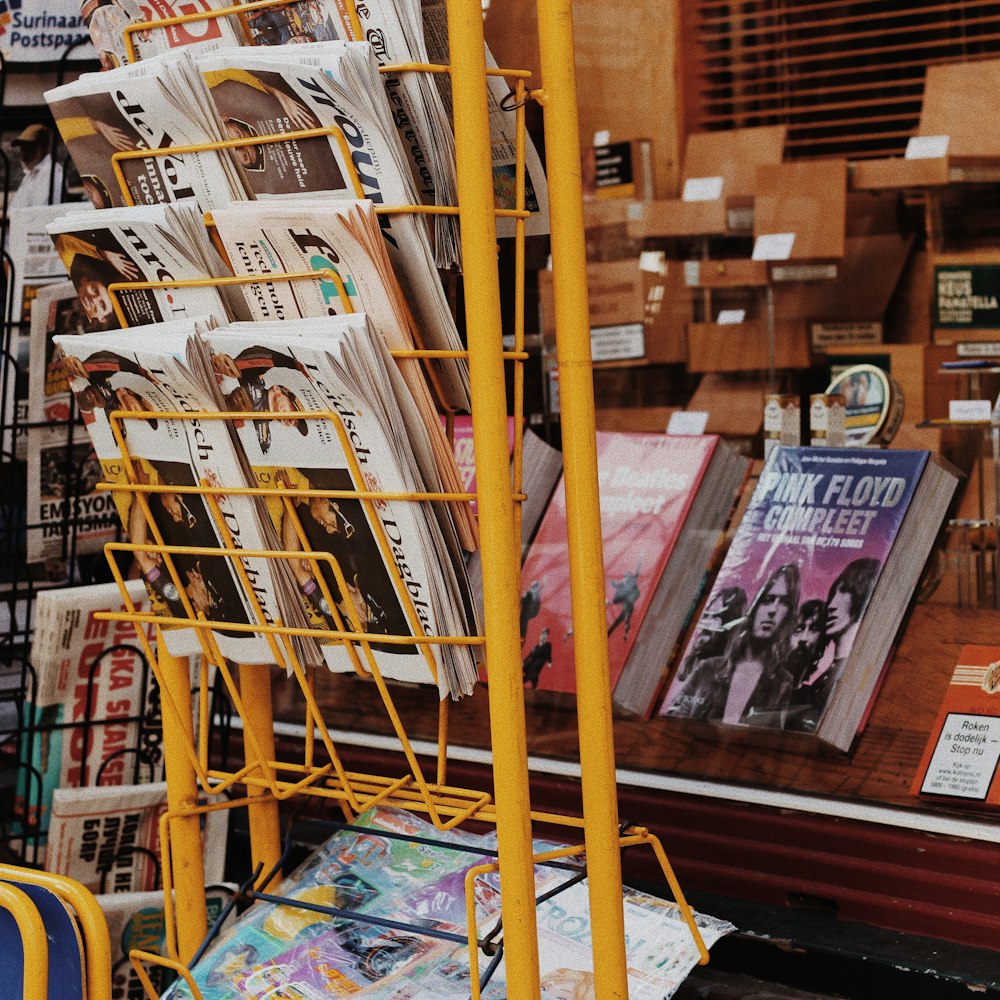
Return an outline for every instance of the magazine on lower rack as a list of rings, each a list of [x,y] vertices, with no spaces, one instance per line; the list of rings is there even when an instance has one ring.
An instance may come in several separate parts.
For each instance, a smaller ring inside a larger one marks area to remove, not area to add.
[[[224,1000],[235,988],[247,999],[273,997],[276,986],[309,1000],[356,993],[385,1000],[429,1000],[470,995],[468,949],[452,941],[421,935],[421,928],[466,936],[465,875],[469,868],[494,860],[495,839],[454,830],[442,832],[411,814],[379,806],[359,817],[352,826],[337,831],[276,890],[293,904],[262,903],[250,909],[235,924],[230,934],[211,948],[192,971],[205,1000]],[[535,868],[536,894],[564,888],[537,908],[542,998],[593,997],[593,973],[588,888],[573,866],[539,866]],[[676,904],[627,888],[624,897],[629,996],[649,1000],[669,998],[701,957],[695,941]],[[500,878],[494,873],[475,878],[476,929],[483,935],[500,915]],[[734,929],[730,923],[697,913],[693,916],[707,947]],[[482,995],[489,1000],[500,1000],[507,995],[502,961]],[[295,908],[294,900],[354,911],[357,917],[337,916]],[[179,982],[164,999],[190,998],[187,986]],[[410,927],[395,928],[370,922],[367,918],[395,920]],[[536,852],[563,845],[535,842]],[[484,971],[490,959],[480,952],[480,971]]]

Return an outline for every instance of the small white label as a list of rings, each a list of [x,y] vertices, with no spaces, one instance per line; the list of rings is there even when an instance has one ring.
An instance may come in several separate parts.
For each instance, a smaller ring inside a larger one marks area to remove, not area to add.
[[[631,323],[591,328],[591,352],[593,361],[603,361],[637,359],[644,357],[644,323]]]
[[[706,411],[676,411],[671,414],[666,431],[670,435],[687,436],[704,434],[710,414]]]
[[[795,233],[774,233],[757,236],[754,246],[751,259],[757,261],[786,260],[790,258],[792,249],[795,239]]]
[[[638,222],[642,221],[644,217],[643,206],[642,202],[634,201],[630,201],[627,206],[627,220]]]
[[[610,130],[599,130],[594,133],[593,144],[596,147],[606,146],[610,144],[611,138]]]
[[[731,325],[740,324],[744,322],[746,315],[746,309],[726,309],[719,312],[717,318],[717,323],[721,325]]]
[[[722,196],[723,176],[711,176],[707,177],[688,178],[685,182],[681,200],[687,202],[712,201],[718,200]]]
[[[936,135],[932,136],[912,136],[908,140],[904,155],[904,159],[932,159],[941,158],[947,155],[950,139],[949,135]]]
[[[943,795],[985,801],[1000,755],[1000,717],[948,713],[921,787],[921,793]]]
[[[957,344],[956,353],[959,358],[989,358],[1000,356],[1000,343],[994,342],[965,342]]]
[[[665,253],[662,251],[641,251],[639,258],[639,269],[642,271],[657,274],[662,276],[666,276],[668,267]]]
[[[830,280],[837,278],[838,269],[836,264],[793,264],[791,265],[775,265],[771,271],[771,278],[772,282],[793,281],[807,281]]]
[[[992,407],[989,400],[950,400],[949,405],[949,420],[957,422],[990,422]]]
[[[811,327],[812,347],[817,349],[846,344],[881,344],[883,334],[881,322],[876,321],[868,322],[860,322],[822,323],[814,323]]]
[[[684,281],[686,286],[691,287],[696,287],[700,285],[700,261],[696,260],[688,260],[684,262]]]

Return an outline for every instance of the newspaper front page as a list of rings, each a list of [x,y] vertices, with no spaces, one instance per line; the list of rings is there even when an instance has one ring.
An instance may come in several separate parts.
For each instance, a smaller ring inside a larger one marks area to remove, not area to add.
[[[196,413],[218,409],[210,391],[191,374],[198,366],[187,354],[202,322],[181,321],[140,330],[55,338],[64,353],[72,387],[106,480],[175,487],[179,489],[142,495],[116,490],[113,500],[132,543],[158,542],[187,549],[166,560],[159,553],[139,552],[134,556],[144,577],[155,612],[175,617],[202,617],[239,626],[260,622],[273,623],[279,615],[275,565],[268,559],[243,557],[238,560],[253,588],[248,595],[230,558],[201,553],[227,543],[224,532],[211,513],[205,497],[189,490],[204,485],[243,485],[247,480],[225,421],[141,416],[145,412]],[[272,547],[261,525],[254,497],[221,494],[216,501],[234,548],[257,550]],[[240,663],[268,663],[276,660],[265,640],[249,632],[223,628],[212,630],[222,654]],[[180,656],[201,648],[191,629],[168,629],[164,635],[171,651]],[[116,409],[134,412],[138,417],[121,421],[131,460],[126,460],[114,437],[110,416]],[[147,501],[152,524],[143,509]]]
[[[273,324],[246,324],[208,334],[213,364],[228,407],[235,411],[266,410],[288,414],[287,419],[240,422],[236,428],[258,484],[287,490],[292,495],[308,490],[398,492],[424,491],[418,472],[395,430],[402,422],[382,353],[360,314],[325,323],[322,336],[309,337]],[[269,503],[271,518],[283,549],[330,553],[337,565],[302,558],[291,563],[306,614],[317,627],[389,635],[468,634],[469,625],[449,549],[433,511],[411,501],[381,500],[366,504],[353,497],[300,497],[286,503],[274,497]],[[373,642],[378,668],[385,677],[427,683],[436,672],[441,696],[469,693],[475,681],[475,665],[467,647],[429,645],[426,654],[415,646]],[[333,670],[354,670],[356,652],[340,642],[323,645],[325,660]],[[299,417],[305,411],[337,413],[360,478],[355,480],[334,420]]]

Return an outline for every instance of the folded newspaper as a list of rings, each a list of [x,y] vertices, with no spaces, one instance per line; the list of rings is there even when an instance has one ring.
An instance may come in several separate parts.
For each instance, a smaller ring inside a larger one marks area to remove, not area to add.
[[[331,836],[278,890],[292,903],[255,905],[236,922],[230,934],[208,951],[192,972],[205,1000],[221,1000],[234,995],[262,1000],[276,995],[275,990],[311,1000],[347,994],[391,1000],[423,1000],[471,995],[467,947],[421,934],[427,928],[465,937],[467,922],[464,882],[468,868],[493,860],[491,839],[455,831],[441,832],[411,814],[378,807]],[[539,865],[535,870],[537,894],[554,893],[537,907],[542,998],[593,997],[593,960],[587,883],[573,870]],[[627,888],[624,901],[629,996],[646,1000],[670,998],[701,956],[676,904]],[[495,874],[475,878],[476,927],[483,933],[500,917],[500,880]],[[734,929],[730,923],[697,913],[694,918],[707,947]],[[502,961],[482,993],[488,1000],[501,1000],[507,993]],[[296,908],[293,901],[354,911],[358,917],[337,916]],[[164,998],[190,997],[189,989],[179,982]],[[396,927],[370,922],[365,917],[398,922]],[[490,959],[480,954],[480,970],[484,971]],[[557,845],[535,844],[538,851]]]
[[[134,152],[221,141],[230,137],[213,109],[202,77],[187,53],[170,53],[141,63],[101,73],[89,73],[45,93],[54,121],[79,173],[85,193],[96,208],[165,203],[193,197],[205,209],[252,197],[235,153],[229,149],[132,157]],[[124,192],[112,162],[117,153],[128,196]]]
[[[204,231],[185,233],[175,226],[169,205],[150,205],[64,215],[48,225],[48,231],[76,289],[90,330],[108,330],[162,322],[186,316],[212,315],[218,322],[227,322],[232,307],[215,287],[122,288],[116,292],[111,285],[135,283],[170,283],[214,276],[224,268]],[[125,319],[123,325],[115,310],[116,299]],[[249,318],[241,314],[232,318]]]
[[[469,587],[450,509],[441,504],[308,496],[304,491],[440,492],[439,479],[423,480],[411,453],[422,428],[407,388],[361,314],[307,323],[243,324],[233,330],[209,330],[208,322],[184,320],[133,330],[55,338],[107,481],[139,485],[139,491],[114,491],[115,504],[132,543],[169,545],[171,556],[143,549],[135,554],[157,614],[221,623],[212,632],[224,657],[243,663],[272,663],[279,659],[265,638],[254,635],[252,626],[280,622],[288,626],[404,637],[476,634]],[[437,680],[441,696],[468,694],[476,681],[476,655],[467,644],[409,644],[389,639],[373,643],[379,669],[385,677],[425,683]],[[261,485],[288,490],[289,501],[217,493],[218,519],[197,487]],[[353,670],[359,650],[350,640],[324,644],[323,657],[332,669]],[[220,547],[248,550],[303,550],[302,560],[248,555],[233,559],[211,554]],[[168,648],[179,654],[200,648],[192,629],[167,629]],[[247,421],[202,420],[196,415],[221,409],[261,414]],[[316,641],[296,638],[296,651],[308,664],[322,661]],[[330,419],[303,417],[309,411],[336,412],[347,436],[342,440]],[[117,410],[128,411],[116,433],[109,415]],[[149,413],[193,413],[191,418],[143,415]]]
[[[416,346],[445,351],[460,350],[462,346],[433,268],[426,259],[400,267],[407,277],[407,294],[397,279],[371,201],[315,202],[297,199],[294,203],[258,202],[237,204],[214,212],[215,232],[229,263],[227,267],[207,237],[201,211],[191,202],[106,210],[61,217],[47,227],[78,291],[90,328],[117,329],[121,324],[115,309],[116,301],[128,327],[207,313],[223,324],[228,319],[282,320],[363,311],[391,350],[411,350]],[[431,446],[431,455],[448,492],[461,492],[460,478],[420,361],[411,357],[396,362],[418,406]],[[457,410],[470,408],[467,362],[460,357],[432,361],[428,369],[442,403]],[[204,286],[180,287],[175,282],[233,275],[273,278],[224,289]],[[477,547],[477,526],[467,504],[455,509],[462,544],[468,551]],[[335,283],[319,272],[335,270],[343,282],[346,300],[342,302]],[[408,306],[408,294],[421,311],[424,327],[419,329]],[[128,282],[170,283],[164,288],[127,287]],[[317,277],[291,281],[285,275],[317,272]],[[425,480],[433,480],[429,457],[422,467]],[[117,283],[124,285],[116,293],[108,287]]]
[[[444,505],[382,498],[366,501],[349,496],[299,496],[308,490],[391,493],[439,491],[439,481],[425,482],[413,458],[414,442],[405,430],[422,431],[406,386],[393,378],[394,366],[379,338],[369,330],[364,313],[309,322],[241,324],[207,333],[213,365],[227,407],[234,411],[281,412],[284,418],[239,421],[236,430],[258,485],[288,490],[290,499],[269,498],[268,509],[282,549],[322,552],[334,561],[306,558],[290,562],[307,616],[317,627],[398,636],[474,635],[469,585],[453,522]],[[386,677],[424,683],[437,674],[441,695],[471,693],[477,657],[468,645],[432,644],[422,647],[373,642],[379,671]],[[351,671],[361,650],[338,642],[322,646],[327,664],[334,670]],[[304,417],[309,411],[336,413],[340,421]]]
[[[132,622],[97,620],[96,612],[124,610],[124,602],[116,583],[43,591],[35,598],[33,642],[30,656],[35,680],[25,711],[31,713],[33,725],[23,730],[19,748],[21,763],[15,800],[16,827],[30,832],[41,850],[36,862],[44,861],[45,834],[49,826],[53,793],[57,788],[90,785],[106,786],[162,780],[163,772],[160,705],[150,669]],[[135,606],[143,610],[145,592],[141,581],[130,581],[126,587]]]
[[[72,205],[33,206],[14,210],[10,214],[7,247],[10,259],[10,299],[5,301],[5,319],[13,321],[10,336],[0,357],[0,378],[5,387],[3,394],[1,449],[6,457],[15,447],[17,459],[25,459],[27,452],[26,422],[29,418],[27,393],[30,350],[30,332],[34,318],[34,303],[49,286],[66,282],[66,270],[47,233],[47,225],[67,212],[88,209],[89,205],[81,203]]]
[[[138,330],[55,338],[65,357],[64,365],[107,482],[177,488],[146,493],[114,492],[115,505],[132,543],[161,543],[182,549],[168,559],[156,551],[139,551],[134,558],[142,571],[155,612],[176,618],[203,619],[235,625],[212,630],[222,655],[241,663],[274,663],[275,657],[266,640],[248,629],[249,624],[272,623],[280,616],[289,626],[302,622],[278,611],[279,580],[288,570],[279,561],[245,556],[235,560],[210,553],[222,546],[253,551],[274,547],[255,498],[242,495],[216,496],[221,522],[212,514],[205,496],[193,491],[199,486],[246,485],[246,475],[226,421],[141,416],[147,412],[190,413],[218,410],[205,374],[197,378],[200,363],[198,331],[208,324],[202,320],[179,320]],[[193,629],[168,629],[164,637],[174,655],[184,655],[202,649]],[[137,416],[119,421],[117,440],[110,414],[121,409]]]
[[[162,846],[160,838],[160,818],[168,810],[166,781],[146,784],[99,788],[57,789],[54,794],[46,863],[49,871],[75,879],[94,893],[151,891],[159,888],[162,881],[160,867]],[[229,810],[218,810],[205,814],[202,837],[206,882],[221,882],[224,871]]]
[[[198,46],[199,54],[243,45],[284,46],[291,42],[324,42],[338,39],[370,43],[380,81],[390,112],[388,123],[395,132],[419,202],[453,207],[457,201],[454,133],[450,117],[451,99],[447,75],[399,69],[395,67],[449,62],[445,4],[412,0],[368,0],[363,4],[345,4],[337,0],[307,0],[276,4],[270,8],[161,28],[155,22],[190,10],[175,0],[159,0],[153,11],[132,0],[113,0],[108,4],[84,0],[81,10],[105,68],[123,65],[128,59],[122,31],[127,25],[147,21],[142,30],[131,33],[140,61],[188,45]],[[493,174],[497,208],[514,208],[516,184],[516,117],[505,101],[510,88],[502,78],[490,76],[488,86]],[[527,225],[528,233],[548,232],[546,185],[539,158],[529,137],[526,142],[525,206],[532,214]],[[462,264],[457,219],[448,213],[434,217],[436,263],[439,268]],[[287,121],[306,128],[291,103],[297,99],[280,83],[273,87],[257,86],[261,102],[275,104]],[[248,135],[255,127],[253,110],[234,116],[226,131],[231,135]],[[499,235],[513,235],[513,219],[499,220]],[[205,0],[205,11],[231,6],[229,0]],[[292,50],[286,48],[273,62],[283,61]],[[266,62],[256,61],[257,69],[269,70]],[[487,50],[487,65],[497,66]],[[278,124],[274,131],[288,130]]]
[[[218,235],[236,274],[264,277],[278,273],[334,270],[342,281],[348,302],[342,301],[335,283],[328,279],[289,282],[285,280],[263,281],[242,287],[254,321],[341,315],[352,310],[366,312],[369,324],[392,351],[413,350],[415,325],[407,306],[407,298],[396,279],[371,201],[312,202],[303,200],[292,203],[262,202],[220,210],[213,214]],[[396,361],[416,404],[432,451],[417,453],[425,483],[440,477],[446,492],[462,492],[461,480],[420,360],[404,357]],[[457,409],[469,409],[468,365],[464,359],[446,359],[434,362],[429,371],[443,402]],[[420,330],[423,347],[443,351],[461,349],[453,324],[431,324]],[[478,544],[477,524],[467,503],[461,503],[454,510],[463,547],[472,551]],[[197,225],[186,206],[171,206],[178,217],[185,215],[187,225]],[[424,271],[425,284],[438,282],[431,269]]]

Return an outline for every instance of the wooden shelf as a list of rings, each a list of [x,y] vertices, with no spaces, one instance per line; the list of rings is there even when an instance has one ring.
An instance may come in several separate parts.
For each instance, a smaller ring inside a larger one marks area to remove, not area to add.
[[[932,805],[910,797],[909,788],[962,645],[996,643],[1000,634],[1000,612],[982,609],[968,610],[933,603],[916,606],[901,639],[867,727],[851,755],[763,747],[738,729],[685,724],[681,720],[618,718],[615,724],[616,756],[621,767],[699,779],[742,783],[763,789],[840,798],[903,808],[976,815],[976,809]],[[317,696],[329,726],[387,736],[392,733],[375,687],[351,677],[317,672]],[[571,698],[526,690],[529,754],[569,761],[578,759],[576,719]],[[428,688],[391,688],[406,729],[414,739],[437,740],[436,693]],[[489,745],[486,690],[481,686],[475,695],[452,707],[450,728],[453,744],[484,749]],[[302,709],[285,701],[291,685],[276,686],[275,719],[298,719]]]

